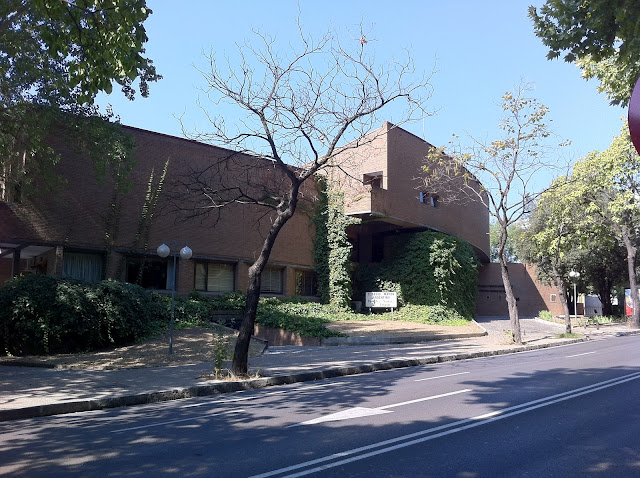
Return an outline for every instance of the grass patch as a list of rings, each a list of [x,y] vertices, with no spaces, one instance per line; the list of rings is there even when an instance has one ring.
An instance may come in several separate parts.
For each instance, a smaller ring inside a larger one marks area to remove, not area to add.
[[[581,334],[571,333],[562,333],[556,335],[556,338],[579,338],[583,336]]]

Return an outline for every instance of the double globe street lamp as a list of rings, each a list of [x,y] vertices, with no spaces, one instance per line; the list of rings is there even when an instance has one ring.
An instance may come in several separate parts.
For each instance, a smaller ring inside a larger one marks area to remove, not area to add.
[[[569,276],[573,281],[574,295],[573,293],[574,299],[574,316],[577,323],[577,282],[580,276],[580,273],[574,270],[573,270],[569,272]]]
[[[162,258],[167,258],[171,253],[173,256],[173,276],[171,294],[171,305],[170,328],[170,333],[169,354],[173,354],[173,332],[174,328],[175,306],[176,279],[177,261],[178,252],[177,254],[178,243],[174,241],[168,241],[174,248],[173,255],[169,246],[165,243],[161,244],[157,249],[157,255]],[[186,245],[179,250],[179,255],[181,259],[188,260],[192,257],[192,250]]]

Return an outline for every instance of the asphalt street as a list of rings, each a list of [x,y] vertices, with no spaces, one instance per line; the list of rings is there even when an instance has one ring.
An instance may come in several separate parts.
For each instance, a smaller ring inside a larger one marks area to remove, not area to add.
[[[640,412],[636,409],[640,394],[640,336],[603,339],[523,353],[385,371],[260,390],[131,407],[0,423],[0,474],[11,476],[238,476],[455,476],[459,477],[532,476],[640,476]]]

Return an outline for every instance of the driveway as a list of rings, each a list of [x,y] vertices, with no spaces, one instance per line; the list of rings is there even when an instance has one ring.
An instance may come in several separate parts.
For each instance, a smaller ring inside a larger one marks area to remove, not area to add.
[[[544,338],[548,338],[564,332],[564,325],[550,322],[535,318],[520,318],[520,324],[523,341],[528,342]],[[493,317],[476,317],[474,320],[486,329],[490,336],[505,338],[509,338],[509,332],[512,328],[510,324],[509,317]]]

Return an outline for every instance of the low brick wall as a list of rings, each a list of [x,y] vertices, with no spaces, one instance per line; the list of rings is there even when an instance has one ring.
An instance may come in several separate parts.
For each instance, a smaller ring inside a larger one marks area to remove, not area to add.
[[[269,327],[256,323],[254,327],[254,336],[267,341],[269,346],[283,346],[287,345],[308,346],[321,346],[321,338],[303,336],[294,332],[289,331],[278,328]]]

